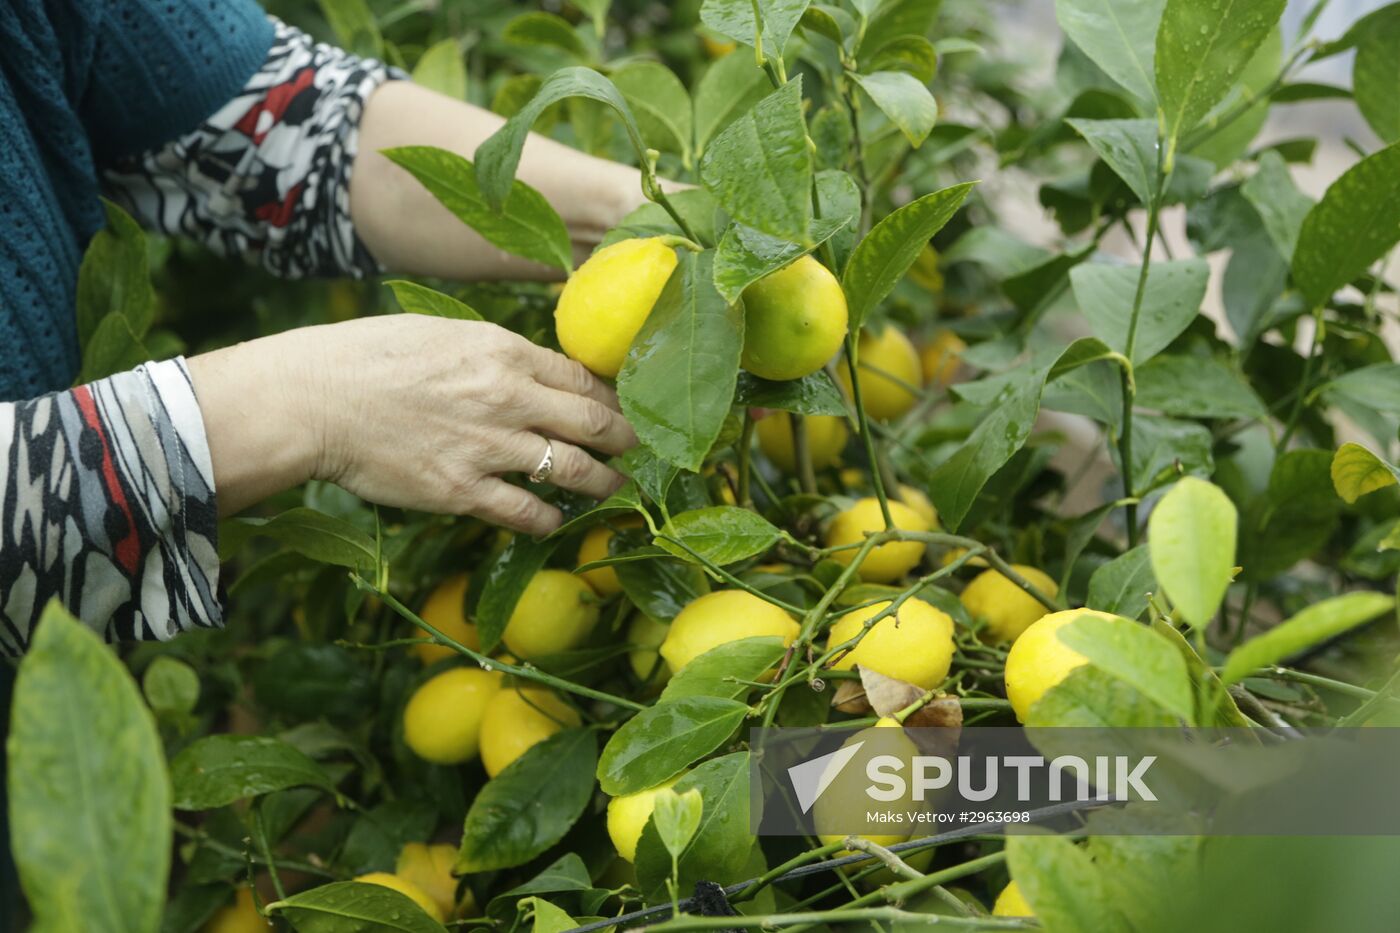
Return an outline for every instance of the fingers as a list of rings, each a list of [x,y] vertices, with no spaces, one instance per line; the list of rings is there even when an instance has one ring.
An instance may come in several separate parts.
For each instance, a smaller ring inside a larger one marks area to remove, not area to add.
[[[474,514],[490,523],[535,536],[541,536],[551,533],[562,523],[563,517],[560,510],[544,502],[532,493],[494,477],[482,478],[479,490],[479,503],[473,509]]]
[[[559,353],[531,344],[529,355],[533,376],[540,384],[560,391],[592,399],[616,411],[620,409],[615,391],[581,364]]]
[[[553,454],[553,466],[548,479],[550,484],[599,499],[605,499],[623,485],[625,477],[603,464],[578,447],[557,440],[552,442]],[[522,435],[520,446],[522,450],[521,459],[506,468],[528,474],[537,469],[545,449],[545,440],[537,435]]]
[[[538,385],[531,391],[529,399],[531,427],[549,436],[614,455],[622,453],[636,445],[637,439],[632,427],[620,413],[597,400]]]

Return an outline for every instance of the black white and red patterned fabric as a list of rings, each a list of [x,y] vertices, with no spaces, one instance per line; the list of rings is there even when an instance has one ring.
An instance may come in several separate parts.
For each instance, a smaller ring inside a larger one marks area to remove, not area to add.
[[[218,598],[217,513],[211,463],[198,403],[183,359],[152,364],[82,387],[0,407],[0,655],[21,654],[46,603],[56,598],[109,640],[160,639],[222,622]],[[107,193],[149,228],[198,240],[221,254],[245,256],[280,276],[373,275],[381,270],[353,232],[347,196],[360,119],[370,93],[394,74],[382,64],[313,42],[302,33],[275,21],[276,37],[265,64],[238,95],[193,132],[160,148],[114,166],[103,174]]]
[[[358,57],[328,45],[315,43],[301,31],[275,20],[276,35],[266,63],[238,95],[193,132],[153,152],[123,162],[103,173],[111,197],[149,228],[199,240],[221,255],[244,256],[282,277],[375,275],[381,270],[354,233],[349,210],[349,176],[356,150],[358,126],[368,97],[383,82],[398,75],[378,61]]]

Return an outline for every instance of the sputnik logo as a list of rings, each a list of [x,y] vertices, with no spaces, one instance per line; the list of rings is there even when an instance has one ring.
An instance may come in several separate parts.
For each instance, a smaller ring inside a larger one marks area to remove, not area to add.
[[[808,813],[815,803],[840,774],[863,745],[864,741],[840,748],[834,752],[788,768],[789,777],[796,793],[798,802],[804,814]]]

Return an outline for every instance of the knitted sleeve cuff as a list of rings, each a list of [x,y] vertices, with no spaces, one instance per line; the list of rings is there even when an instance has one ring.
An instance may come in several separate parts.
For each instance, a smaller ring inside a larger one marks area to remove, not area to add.
[[[0,407],[0,654],[22,653],[46,603],[55,597],[109,640],[167,639],[184,630],[219,625],[217,523],[211,462],[202,418],[185,361],[179,359],[145,366],[71,390]]]
[[[299,30],[274,20],[276,34],[266,61],[238,95],[193,132],[161,148],[120,162],[103,174],[111,196],[148,227],[200,240],[222,255],[243,255],[282,277],[378,275],[382,270],[356,235],[350,218],[349,185],[358,143],[359,124],[368,98],[382,82],[406,76],[382,63],[315,42]]]

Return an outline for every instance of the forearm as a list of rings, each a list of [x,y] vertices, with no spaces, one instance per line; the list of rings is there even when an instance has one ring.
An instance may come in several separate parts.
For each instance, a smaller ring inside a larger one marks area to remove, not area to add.
[[[328,399],[313,393],[310,361],[320,328],[309,328],[254,340],[191,358],[187,363],[203,417],[221,517],[236,514],[256,503],[315,477],[323,441],[320,425],[323,419],[311,416],[315,406],[328,404]]]
[[[437,146],[473,159],[477,147],[501,126],[502,117],[402,80],[381,85],[370,98],[362,119],[350,190],[350,206],[356,232],[380,262],[396,272],[460,279],[555,278],[559,271],[510,256],[490,244],[448,212],[412,176],[380,154],[383,149],[411,145]],[[624,215],[643,201],[638,170],[598,159],[538,135],[531,135],[524,149],[517,178],[544,194],[562,217],[581,256],[585,256]]]

